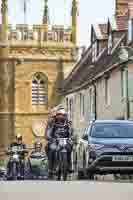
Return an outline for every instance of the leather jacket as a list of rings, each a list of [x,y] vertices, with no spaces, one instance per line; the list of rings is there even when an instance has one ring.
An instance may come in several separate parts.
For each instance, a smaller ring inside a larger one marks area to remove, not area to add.
[[[14,143],[11,143],[8,149],[8,153],[9,152],[11,151],[13,147],[17,147],[19,151],[20,150],[24,150],[19,154],[21,154],[21,158],[24,159],[25,157],[25,152],[27,152],[27,148],[25,144],[23,143],[19,144],[16,142],[12,142]]]
[[[72,129],[69,122],[67,121],[69,120],[60,121],[54,120],[52,124],[47,131],[47,140],[50,141],[53,139],[60,138],[71,138],[72,136]]]

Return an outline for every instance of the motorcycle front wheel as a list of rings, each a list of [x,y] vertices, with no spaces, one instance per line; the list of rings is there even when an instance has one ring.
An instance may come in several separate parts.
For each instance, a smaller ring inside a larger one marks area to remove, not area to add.
[[[17,164],[18,163],[14,162],[12,164],[12,176],[13,180],[17,180]]]
[[[59,163],[58,176],[58,180],[61,180],[61,176],[62,176],[64,181],[68,180],[67,179],[68,171],[68,163],[67,152],[60,152],[59,155]]]

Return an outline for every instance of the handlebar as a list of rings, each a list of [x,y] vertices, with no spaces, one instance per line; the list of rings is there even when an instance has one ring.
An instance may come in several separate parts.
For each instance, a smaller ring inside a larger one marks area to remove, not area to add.
[[[51,138],[51,140],[49,140],[53,143],[54,142],[59,142],[59,140],[63,139],[67,139],[65,140],[72,142],[72,139],[70,138]]]
[[[6,152],[10,154],[11,153],[17,153],[15,152],[20,153],[28,153],[28,150],[27,150],[21,149],[23,150],[14,150],[16,151],[12,150],[7,150]]]

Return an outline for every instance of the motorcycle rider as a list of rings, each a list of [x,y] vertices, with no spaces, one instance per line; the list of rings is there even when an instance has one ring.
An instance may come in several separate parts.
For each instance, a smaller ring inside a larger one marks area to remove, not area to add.
[[[49,171],[51,177],[55,168],[55,157],[56,147],[54,141],[58,138],[72,138],[72,130],[65,111],[64,109],[59,109],[58,111],[57,109],[55,120],[51,127],[48,129],[47,134],[46,136],[48,141],[49,147],[48,157],[49,161]],[[72,144],[71,141],[68,145],[68,157],[69,167],[69,171],[71,171],[71,156],[72,148]]]
[[[57,105],[59,106],[55,107],[50,111],[47,124],[45,133],[47,136],[48,133],[47,132],[52,126],[55,122],[56,116],[56,112],[60,110],[63,110],[64,109],[63,105]]]
[[[27,151],[27,149],[25,143],[24,144],[22,136],[21,134],[17,134],[15,138],[15,141],[12,143],[10,145],[8,149],[8,152],[6,153],[10,154],[10,151],[11,153],[13,147],[16,147],[20,150],[22,150],[22,152],[20,152],[20,175],[19,173],[20,178],[24,179],[22,178],[24,178],[24,174],[25,158],[25,154]],[[8,176],[10,177],[11,172],[12,168],[12,164],[10,160],[9,160],[7,168],[8,170]]]
[[[34,149],[31,153],[30,155],[31,157],[35,155],[41,156],[39,155],[43,156],[46,156],[46,152],[43,150],[43,146],[42,142],[38,141],[37,140],[34,144]]]
[[[34,152],[42,152],[42,148],[43,146],[41,142],[40,141],[36,141],[34,144]]]

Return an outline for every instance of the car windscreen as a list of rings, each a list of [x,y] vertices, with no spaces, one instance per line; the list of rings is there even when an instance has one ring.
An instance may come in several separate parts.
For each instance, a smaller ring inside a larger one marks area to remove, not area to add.
[[[101,138],[133,138],[133,123],[96,123],[92,126],[91,135],[92,137]]]

